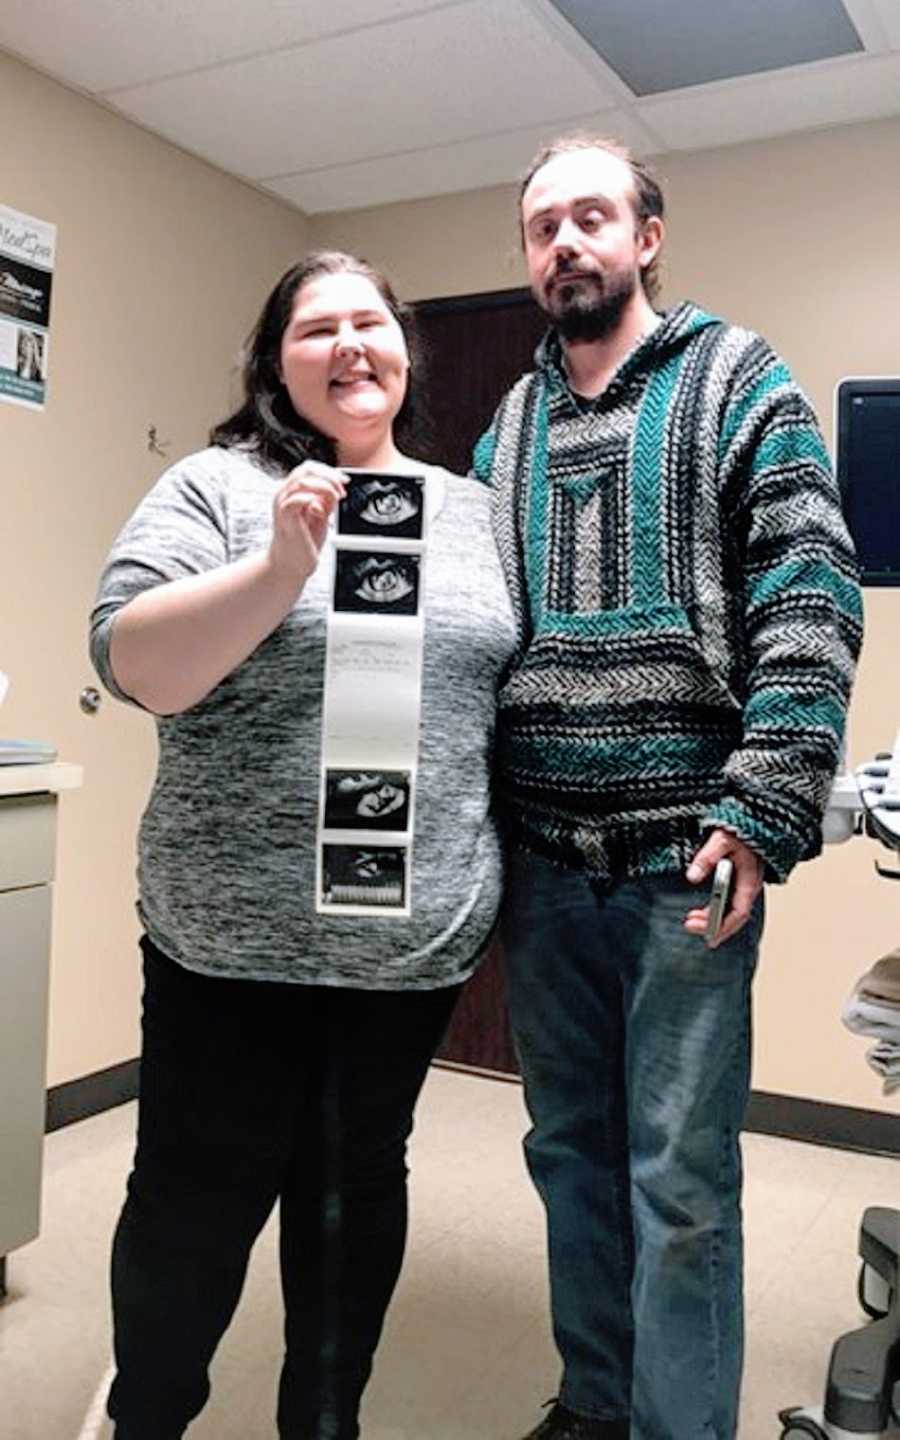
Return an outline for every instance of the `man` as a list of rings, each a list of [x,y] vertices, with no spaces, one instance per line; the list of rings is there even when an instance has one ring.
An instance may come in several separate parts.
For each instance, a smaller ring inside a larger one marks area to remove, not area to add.
[[[504,933],[511,1009],[533,1127],[525,1143],[530,1171],[547,1209],[553,1329],[564,1366],[559,1399],[528,1440],[730,1440],[735,1431],[742,1353],[742,1277],[739,1134],[749,1087],[750,989],[762,923],[762,881],[778,881],[820,848],[820,821],[837,761],[862,623],[856,566],[823,442],[808,402],[764,341],[684,303],[663,314],[652,308],[664,231],[662,194],[647,170],[616,144],[583,135],[554,142],[537,155],[521,190],[522,235],[532,291],[552,324],[531,373],[509,391],[476,451],[475,472],[495,488],[495,531],[524,638],[499,702],[499,786],[512,848]],[[734,894],[717,943],[704,944],[709,876],[722,856],[734,861]]]

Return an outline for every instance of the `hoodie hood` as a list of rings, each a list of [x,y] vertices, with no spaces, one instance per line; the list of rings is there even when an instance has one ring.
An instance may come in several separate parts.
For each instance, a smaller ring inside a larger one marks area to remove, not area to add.
[[[684,301],[671,309],[660,313],[660,324],[647,336],[637,344],[625,358],[613,377],[605,393],[619,386],[637,372],[656,368],[682,349],[701,331],[725,324],[721,319],[706,312],[691,302]],[[537,370],[543,373],[553,392],[570,388],[564,361],[563,348],[557,331],[551,328],[540,341],[535,352],[535,365]]]

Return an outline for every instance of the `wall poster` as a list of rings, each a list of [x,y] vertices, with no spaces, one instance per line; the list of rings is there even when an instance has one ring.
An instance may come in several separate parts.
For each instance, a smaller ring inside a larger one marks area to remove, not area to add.
[[[46,399],[51,289],[56,247],[56,226],[0,204],[0,400],[42,411]]]

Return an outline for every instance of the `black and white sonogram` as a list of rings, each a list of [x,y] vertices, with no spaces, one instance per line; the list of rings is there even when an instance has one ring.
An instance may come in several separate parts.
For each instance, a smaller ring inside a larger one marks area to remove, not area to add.
[[[339,549],[336,553],[334,611],[386,615],[415,616],[418,612],[421,568],[419,555]]]
[[[326,829],[361,829],[406,832],[409,822],[410,798],[410,771],[327,769],[325,781],[325,804],[323,821]]]
[[[390,539],[421,539],[423,535],[425,484],[423,476],[393,475],[381,472],[351,472],[347,477],[347,493],[339,503],[337,529],[339,536],[369,536]]]
[[[405,904],[409,850],[403,846],[365,846],[324,844],[322,848],[322,906],[361,906],[402,908]]]

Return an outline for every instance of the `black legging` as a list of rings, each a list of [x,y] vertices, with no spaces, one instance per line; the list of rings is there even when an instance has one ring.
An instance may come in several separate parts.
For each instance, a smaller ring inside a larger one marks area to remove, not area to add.
[[[108,1401],[118,1440],[176,1440],[209,1398],[208,1366],[240,1298],[251,1247],[278,1199],[281,1203],[281,1268],[286,1317],[286,1351],[279,1390],[278,1425],[281,1440],[357,1440],[359,1403],[403,1257],[407,1218],[405,1149],[416,1099],[461,987],[392,993],[205,977],[173,963],[145,939],[142,1061],[137,1152],[113,1246],[112,1278],[116,1375]]]

